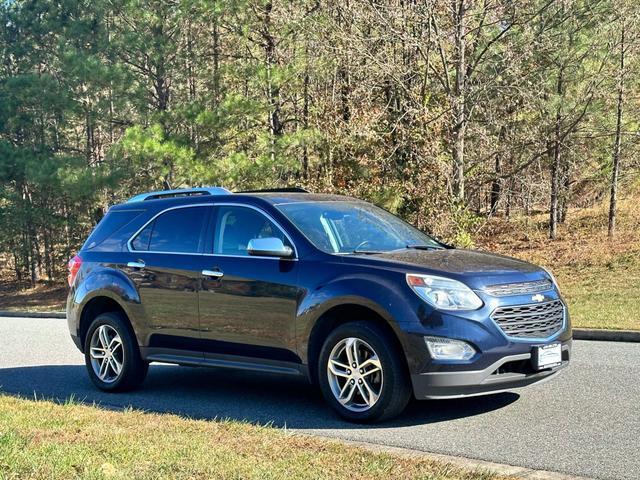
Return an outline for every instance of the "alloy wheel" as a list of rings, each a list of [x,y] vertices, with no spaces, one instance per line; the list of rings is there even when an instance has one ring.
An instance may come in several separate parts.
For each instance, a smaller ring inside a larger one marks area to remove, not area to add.
[[[122,372],[124,360],[124,352],[122,340],[116,329],[109,325],[103,324],[98,327],[93,333],[90,344],[90,357],[93,370],[97,377],[103,382],[108,383],[112,383],[116,381]]]
[[[356,412],[367,411],[375,405],[381,395],[383,384],[383,372],[381,363],[375,351],[367,342],[355,337],[350,337],[342,340],[335,345],[329,356],[327,367],[327,374],[331,391],[338,402],[347,409]]]

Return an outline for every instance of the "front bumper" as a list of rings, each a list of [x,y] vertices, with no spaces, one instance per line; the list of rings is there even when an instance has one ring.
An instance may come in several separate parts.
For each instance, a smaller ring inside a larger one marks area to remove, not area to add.
[[[410,375],[416,399],[435,399],[456,398],[496,393],[524,387],[539,382],[548,380],[557,375],[561,369],[565,368],[569,363],[570,358],[571,342],[569,341],[562,344],[562,364],[554,368],[536,371],[531,366],[531,352],[504,356],[483,369],[479,370],[449,371],[434,371]]]
[[[74,343],[78,349],[82,352],[83,352],[83,346],[81,340],[77,335],[71,334],[71,338]]]

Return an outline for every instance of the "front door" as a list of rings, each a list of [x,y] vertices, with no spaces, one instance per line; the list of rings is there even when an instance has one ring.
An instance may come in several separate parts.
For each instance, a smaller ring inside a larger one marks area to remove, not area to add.
[[[246,357],[298,363],[295,341],[295,322],[299,289],[297,285],[298,278],[298,261],[291,259],[249,256],[247,246],[251,239],[265,237],[280,237],[286,245],[293,247],[290,240],[279,226],[262,211],[247,206],[231,205],[218,205],[213,214],[213,227],[207,235],[212,235],[212,255],[203,256],[202,267],[209,275],[203,275],[201,292],[199,297],[200,319],[205,357],[213,358],[230,354]]]

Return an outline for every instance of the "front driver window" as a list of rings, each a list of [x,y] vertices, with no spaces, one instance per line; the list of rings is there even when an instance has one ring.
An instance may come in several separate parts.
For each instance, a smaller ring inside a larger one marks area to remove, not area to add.
[[[247,249],[248,244],[251,239],[273,237],[281,239],[286,246],[293,247],[286,236],[274,223],[261,213],[251,208],[238,206],[220,206],[218,209],[214,242],[214,253],[220,254],[248,256]]]

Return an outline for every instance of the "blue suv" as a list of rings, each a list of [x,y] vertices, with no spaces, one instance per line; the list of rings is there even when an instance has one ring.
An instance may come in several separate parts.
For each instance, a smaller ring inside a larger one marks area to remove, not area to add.
[[[296,189],[235,193],[216,187],[144,193],[110,209],[69,265],[68,323],[74,343],[84,353],[89,377],[100,390],[120,391],[137,387],[144,379],[150,362],[232,368],[301,376],[318,385],[328,403],[345,419],[362,422],[385,420],[401,413],[412,395],[418,399],[441,399],[487,394],[522,387],[551,378],[569,363],[572,336],[568,312],[553,276],[543,268],[508,257],[450,247],[434,239],[382,209],[350,197],[307,193]]]

